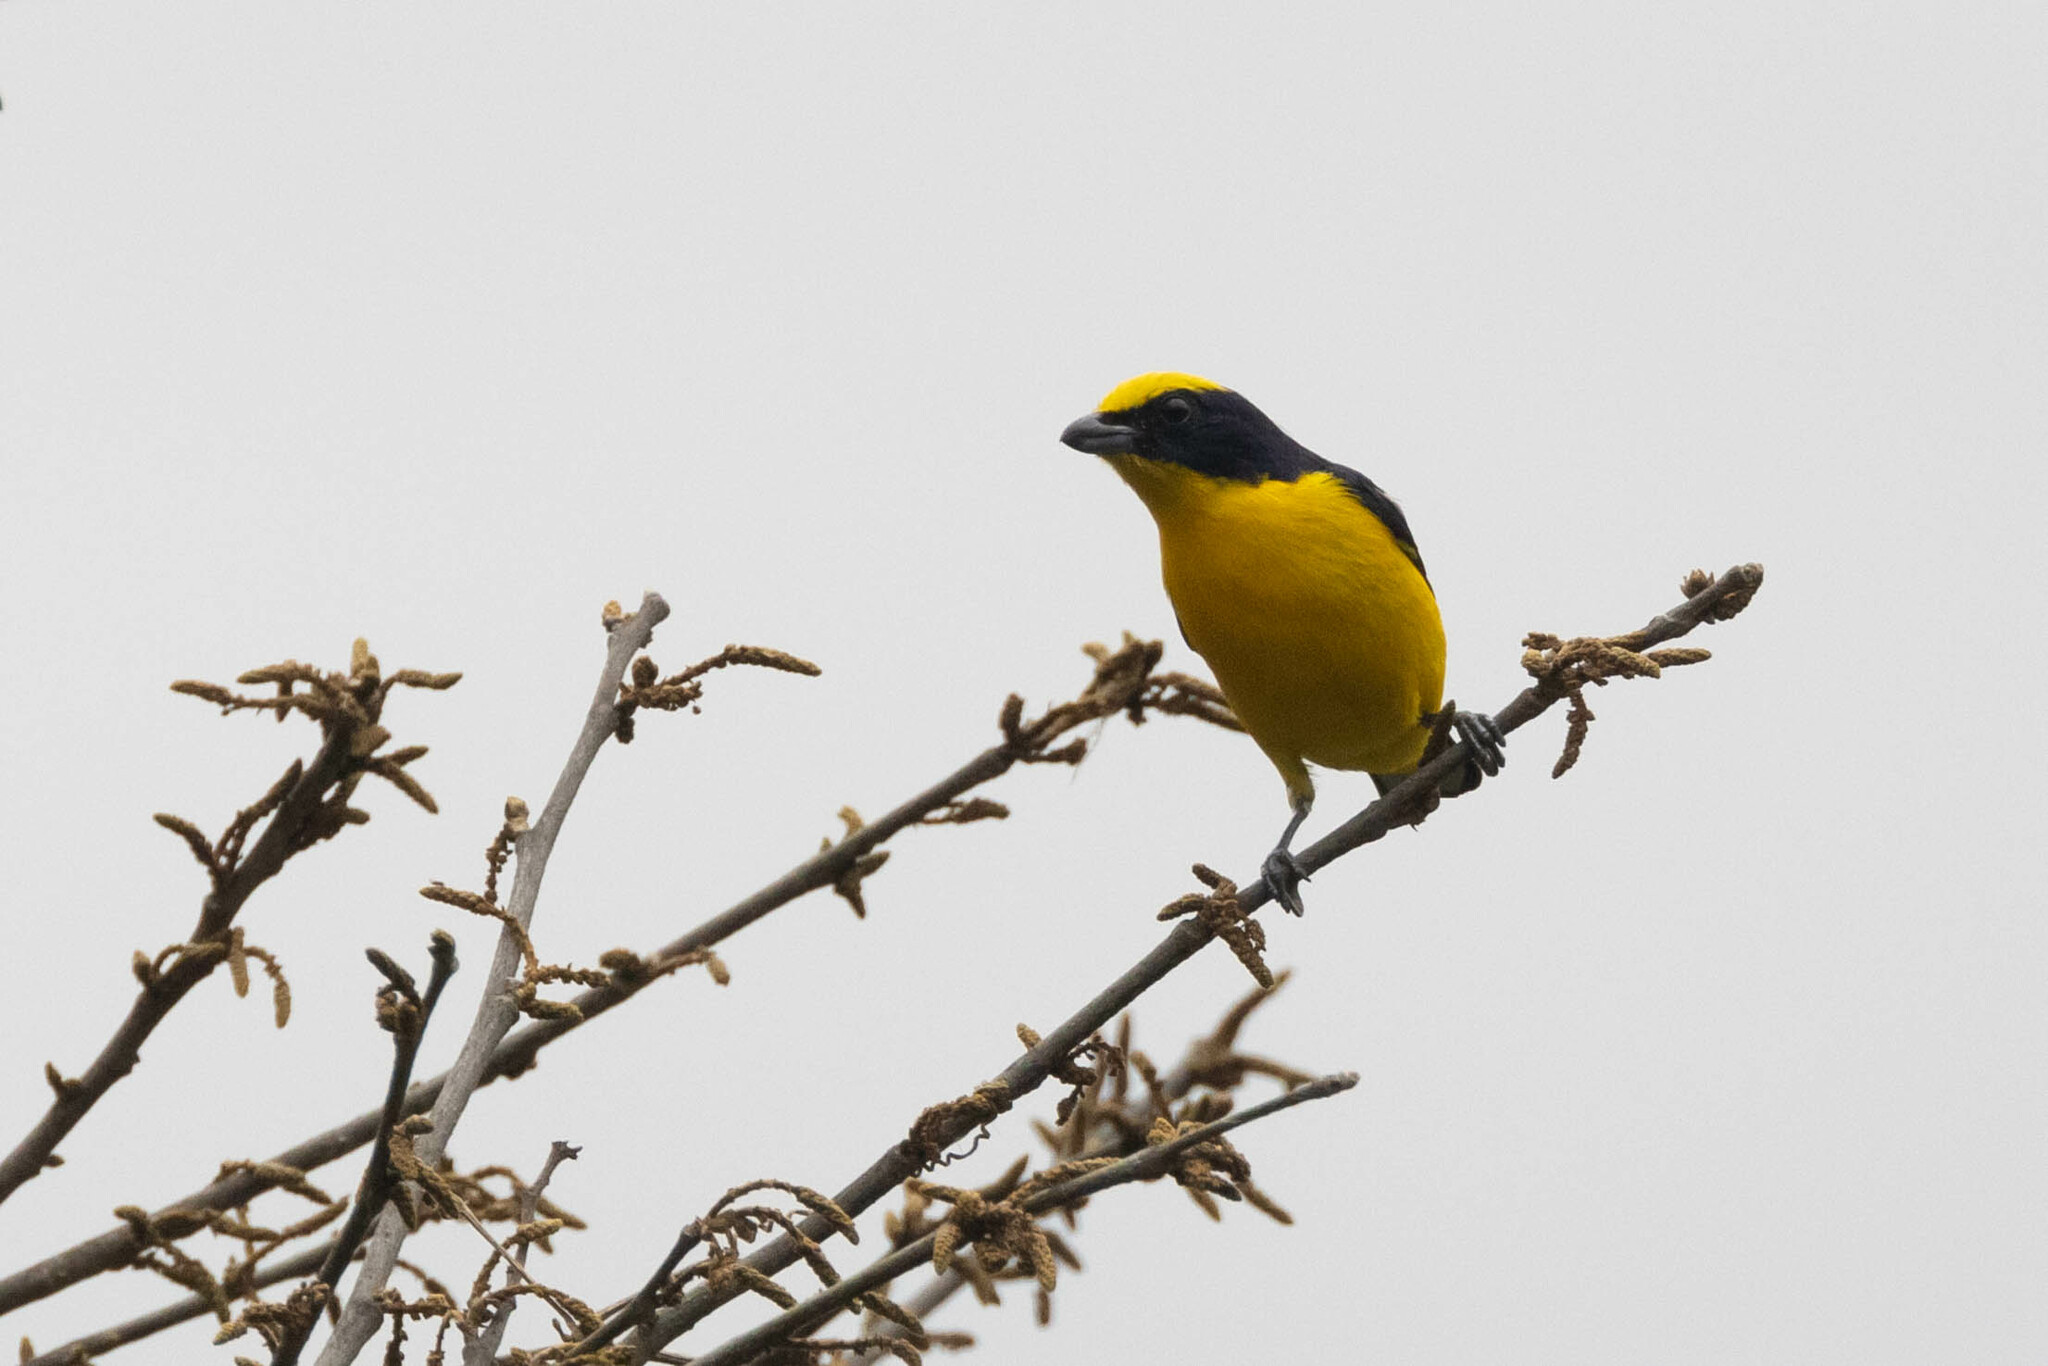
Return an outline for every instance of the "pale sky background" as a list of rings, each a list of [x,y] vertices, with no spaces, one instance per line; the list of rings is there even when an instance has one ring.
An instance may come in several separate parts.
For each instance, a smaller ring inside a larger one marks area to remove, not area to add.
[[[739,639],[815,658],[825,676],[716,675],[701,717],[655,718],[599,762],[556,853],[535,933],[555,959],[661,944],[806,856],[846,804],[879,813],[988,745],[1006,692],[1044,705],[1081,685],[1084,640],[1174,635],[1141,505],[1057,431],[1132,372],[1187,368],[1240,388],[1314,449],[1366,470],[1404,502],[1440,591],[1459,701],[1492,709],[1514,694],[1524,631],[1617,632],[1672,604],[1686,569],[1764,561],[1766,589],[1701,668],[1605,689],[1582,765],[1551,783],[1562,711],[1515,736],[1502,782],[1317,877],[1304,922],[1269,918],[1274,963],[1300,969],[1245,1044],[1362,1086],[1239,1135],[1292,1230],[1237,1208],[1216,1228],[1171,1188],[1127,1188],[1090,1205],[1046,1333],[1021,1293],[933,1321],[979,1334],[982,1362],[2037,1362],[2048,1358],[2048,937],[2041,910],[2043,443],[2048,434],[2048,27],[2037,4],[1356,7],[14,4],[0,7],[0,849],[5,859],[0,1141],[10,1146],[47,1104],[43,1061],[80,1071],[132,999],[128,957],[183,937],[204,886],[159,809],[217,828],[312,736],[166,692],[286,656],[339,665],[362,633],[388,665],[465,671],[455,693],[399,697],[387,717],[443,814],[372,789],[373,824],[291,866],[241,920],[289,969],[298,1011],[284,1033],[219,977],[179,1009],[46,1175],[0,1209],[5,1271],[204,1183],[223,1157],[262,1157],[377,1102],[388,1065],[364,945],[420,966],[431,927],[456,930],[466,963],[421,1067],[438,1071],[465,1031],[492,935],[414,894],[429,879],[475,886],[504,795],[546,796],[601,666],[600,605],[658,588],[677,608],[653,654],[673,668]],[[1109,728],[1082,769],[1018,771],[991,788],[1011,821],[900,836],[862,924],[826,894],[791,905],[728,944],[729,989],[688,973],[548,1052],[538,1074],[481,1093],[454,1152],[532,1170],[556,1137],[584,1145],[551,1192],[595,1227],[562,1240],[546,1275],[592,1302],[624,1293],[719,1191],[761,1174],[837,1189],[933,1102],[967,1091],[1143,953],[1196,858],[1248,877],[1286,814],[1278,778],[1241,737],[1171,721]],[[1214,948],[1139,1003],[1139,1041],[1167,1061],[1247,984]],[[0,1328],[47,1346],[177,1296],[128,1272],[21,1311]],[[196,1325],[108,1361],[226,1361]],[[998,1170],[1057,1091],[1001,1123],[967,1180]],[[1371,797],[1363,776],[1330,776],[1310,835]],[[414,1247],[465,1284],[480,1248],[452,1232]],[[350,1188],[361,1154],[318,1175]]]

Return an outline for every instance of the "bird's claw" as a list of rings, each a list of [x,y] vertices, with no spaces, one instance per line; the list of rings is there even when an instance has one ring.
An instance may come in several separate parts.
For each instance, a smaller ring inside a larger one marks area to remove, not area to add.
[[[1268,855],[1262,867],[1262,880],[1271,898],[1291,915],[1300,916],[1304,914],[1304,908],[1299,892],[1299,883],[1308,880],[1308,875],[1292,852],[1283,848],[1277,848]]]
[[[1506,735],[1492,717],[1478,712],[1459,710],[1453,713],[1451,725],[1457,737],[1465,743],[1472,760],[1485,776],[1494,776],[1504,768]]]

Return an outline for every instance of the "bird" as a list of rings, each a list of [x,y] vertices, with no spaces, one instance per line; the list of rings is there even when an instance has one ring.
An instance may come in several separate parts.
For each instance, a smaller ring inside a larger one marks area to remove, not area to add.
[[[1157,524],[1163,582],[1185,641],[1208,663],[1235,716],[1283,778],[1292,815],[1261,869],[1268,892],[1288,913],[1303,914],[1300,885],[1307,875],[1290,848],[1315,799],[1310,766],[1368,772],[1383,794],[1419,765],[1441,703],[1447,647],[1438,604],[1409,524],[1399,506],[1369,478],[1303,447],[1243,395],[1210,380],[1182,372],[1152,372],[1124,381],[1060,434],[1063,445],[1102,458],[1140,498]],[[1441,787],[1456,796],[1502,768],[1505,736],[1490,716],[1459,711],[1450,720],[1468,759]]]

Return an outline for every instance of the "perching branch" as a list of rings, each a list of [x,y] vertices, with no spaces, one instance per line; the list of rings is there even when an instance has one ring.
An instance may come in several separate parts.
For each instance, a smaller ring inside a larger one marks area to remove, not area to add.
[[[1017,1203],[1029,1215],[1047,1214],[1111,1187],[1166,1176],[1182,1156],[1232,1130],[1291,1107],[1352,1089],[1359,1079],[1354,1072],[1329,1075],[1231,1115],[1035,1192]],[[764,1324],[740,1334],[701,1355],[691,1358],[692,1366],[742,1366],[779,1343],[802,1336],[828,1321],[853,1301],[917,1267],[933,1262],[938,1229],[848,1276]]]
[[[1671,652],[1679,657],[1661,661],[1641,651],[1687,634],[1701,624],[1730,619],[1746,606],[1762,584],[1763,566],[1749,563],[1730,568],[1715,580],[1696,570],[1682,583],[1687,600],[1633,632],[1610,638],[1583,638],[1559,643],[1555,637],[1532,635],[1522,663],[1537,680],[1494,715],[1503,733],[1521,728],[1562,699],[1574,701],[1574,730],[1567,742],[1566,757],[1575,761],[1585,731],[1576,714],[1583,705],[1582,690],[1586,684],[1603,685],[1609,677],[1658,676],[1663,665],[1704,661],[1705,651]],[[1427,814],[1440,781],[1459,763],[1460,749],[1439,755],[1382,798],[1297,855],[1306,872],[1314,872],[1356,848]],[[1262,884],[1252,889],[1258,903],[1264,900]],[[1562,759],[1554,777],[1571,766]]]
[[[1120,712],[1140,722],[1148,712],[1190,715],[1219,724],[1229,720],[1212,689],[1184,675],[1154,672],[1162,649],[1156,642],[1127,642],[1115,652],[1095,646],[1096,674],[1077,699],[1053,706],[1035,722],[1018,720],[1021,702],[1013,696],[1003,708],[1005,741],[980,753],[952,773],[803,861],[753,894],[644,957],[645,962],[661,964],[709,948],[807,893],[839,885],[895,834],[960,807],[962,797],[1021,763],[1077,760],[1073,742],[1055,749],[1053,744],[1076,728]],[[91,1276],[126,1264],[141,1246],[130,1226],[124,1223],[0,1280],[0,1314],[56,1293]],[[532,1066],[541,1048],[636,995],[653,977],[616,975],[610,984],[584,991],[570,1002],[576,1009],[555,1019],[530,1022],[497,1043],[477,1084],[519,1075]],[[381,1114],[374,1109],[291,1147],[258,1166],[271,1170],[312,1171],[375,1139]],[[252,1166],[235,1171],[167,1206],[156,1217],[185,1212],[226,1210],[248,1202],[277,1184]],[[452,1071],[414,1086],[405,1106],[408,1116],[435,1106]]]
[[[569,758],[538,818],[516,843],[517,870],[507,909],[519,932],[510,925],[502,929],[472,1028],[431,1109],[431,1128],[417,1137],[416,1148],[421,1165],[431,1168],[441,1159],[474,1091],[481,1084],[495,1052],[518,1018],[518,1010],[503,986],[521,967],[520,936],[531,926],[546,866],[570,807],[600,749],[618,732],[620,687],[635,656],[650,643],[655,627],[670,614],[670,607],[659,594],[647,592],[637,613],[616,617],[607,612],[608,645],[605,666]],[[373,1235],[348,1300],[320,1357],[321,1366],[343,1366],[354,1359],[383,1321],[374,1297],[385,1287],[407,1233],[404,1221],[386,1211]]]
[[[252,894],[298,853],[368,817],[348,804],[357,781],[367,772],[386,778],[431,812],[433,802],[403,768],[426,752],[420,746],[378,754],[390,735],[378,722],[393,685],[446,689],[459,679],[459,674],[432,675],[404,669],[386,679],[364,642],[357,640],[349,674],[324,673],[292,661],[243,674],[240,683],[275,685],[276,698],[247,698],[211,684],[179,683],[173,689],[236,710],[299,711],[321,725],[324,743],[309,764],[294,763],[264,797],[238,815],[218,841],[210,843],[188,820],[160,815],[157,821],[184,839],[208,873],[210,887],[191,935],[167,961],[152,963],[138,955],[137,973],[144,985],[125,1019],[83,1075],[70,1079],[47,1067],[56,1098],[42,1119],[0,1163],[0,1202],[46,1167],[56,1165],[55,1148],[107,1091],[137,1065],[142,1044],[187,993],[229,957],[231,923]],[[252,847],[244,845],[259,823],[263,828]]]
[[[921,1131],[925,1146],[949,1147],[1044,1082],[1060,1062],[1144,992],[1218,936],[1207,917],[1182,920],[1157,946],[1003,1071]],[[1307,872],[1317,871],[1347,852],[1428,815],[1442,779],[1467,762],[1463,744],[1445,748],[1401,784],[1297,856]],[[1625,639],[1644,647],[1686,634],[1706,620],[1725,620],[1746,605],[1762,581],[1762,566],[1749,564],[1735,567],[1711,582],[1696,574],[1685,581],[1686,601]],[[856,1217],[921,1169],[922,1155],[911,1143],[893,1145],[833,1198],[842,1209]],[[740,1292],[699,1289],[659,1315],[643,1339],[643,1350],[665,1346]],[[1540,677],[1538,683],[1520,694],[1494,717],[1502,732],[1521,728],[1572,692],[1572,678]],[[793,1239],[782,1236],[743,1260],[749,1270],[771,1277],[793,1264],[800,1254]],[[1265,884],[1256,878],[1234,895],[1240,915],[1248,915],[1270,900]],[[813,1217],[801,1226],[806,1236],[821,1241],[834,1231],[827,1222]]]

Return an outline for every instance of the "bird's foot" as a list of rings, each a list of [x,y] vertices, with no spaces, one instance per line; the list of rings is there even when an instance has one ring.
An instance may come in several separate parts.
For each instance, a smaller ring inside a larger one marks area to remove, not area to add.
[[[1466,744],[1472,761],[1485,776],[1495,776],[1505,765],[1504,747],[1506,735],[1491,716],[1478,712],[1459,710],[1452,714],[1451,726],[1456,736]]]
[[[1309,877],[1292,852],[1283,847],[1274,849],[1267,857],[1262,867],[1262,880],[1272,899],[1291,915],[1300,916],[1304,914],[1304,908],[1299,892],[1299,884]]]

